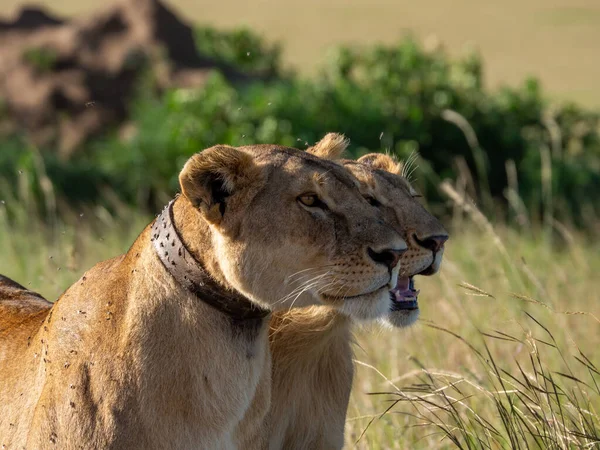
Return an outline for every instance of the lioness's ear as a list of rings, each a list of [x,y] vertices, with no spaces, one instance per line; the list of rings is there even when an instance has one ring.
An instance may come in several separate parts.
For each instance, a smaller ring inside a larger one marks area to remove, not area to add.
[[[369,166],[375,169],[380,169],[398,175],[402,175],[403,164],[399,162],[392,157],[386,154],[378,153],[371,153],[361,157],[357,160],[358,162]]]
[[[307,149],[306,151],[318,157],[332,160],[339,159],[348,146],[349,145],[349,141],[344,135],[336,133],[328,133],[318,142],[313,146]]]
[[[226,206],[226,200],[235,190],[248,183],[257,177],[260,171],[255,164],[251,155],[232,147],[226,146],[215,146],[194,155],[187,161],[179,176],[179,180],[182,193],[192,204],[198,208],[209,222],[216,224],[221,222]]]

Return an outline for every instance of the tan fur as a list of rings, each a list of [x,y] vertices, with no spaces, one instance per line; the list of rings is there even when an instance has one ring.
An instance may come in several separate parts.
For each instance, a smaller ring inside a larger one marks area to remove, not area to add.
[[[344,442],[343,431],[354,371],[352,360],[353,354],[351,346],[352,338],[349,318],[329,307],[317,306],[273,314],[270,324],[270,340],[273,359],[272,400],[269,416],[269,449],[341,449]]]
[[[345,418],[353,379],[351,320],[328,307],[314,307],[287,312],[277,312],[272,316],[270,336],[273,370],[273,386],[271,410],[269,415],[270,427],[269,449],[339,449],[343,447]],[[437,272],[441,259],[441,252],[434,262],[431,251],[421,248],[413,235],[423,239],[427,236],[447,234],[442,225],[411,196],[408,182],[399,176],[403,166],[387,155],[371,154],[361,158],[360,162],[345,161],[344,165],[360,180],[364,194],[375,198],[379,201],[387,223],[396,229],[409,244],[409,250],[401,257],[400,272],[405,276],[417,273],[430,266]],[[418,312],[397,311],[388,313],[387,322],[396,327],[404,327],[416,321]]]
[[[178,284],[159,260],[152,245],[148,225],[125,254],[93,266],[52,305],[10,280],[0,283],[0,441],[9,449],[220,449],[261,447],[266,437],[264,421],[270,404],[271,372],[267,322],[235,322]],[[340,166],[293,149],[272,146],[236,147],[216,146],[190,158],[180,175],[182,193],[173,206],[175,226],[193,256],[223,288],[244,294],[251,302],[277,310],[323,302],[357,311],[357,319],[378,317],[389,303],[386,288],[392,282],[387,268],[369,258],[367,250],[406,246],[397,233],[381,221],[381,215],[364,200],[357,187],[359,182]],[[315,268],[331,275],[298,291],[293,277]],[[300,206],[297,197],[318,189],[329,209],[322,210]],[[346,300],[339,292],[354,296]]]
[[[310,153],[322,158],[334,160],[342,157],[349,144],[349,140],[344,135],[336,133],[328,133],[318,142],[312,147],[306,150]]]
[[[371,153],[360,158],[360,162],[367,165],[372,168],[381,170],[389,172],[394,174],[401,175],[402,173],[402,168],[403,164],[399,162],[392,156],[386,154],[378,153]]]

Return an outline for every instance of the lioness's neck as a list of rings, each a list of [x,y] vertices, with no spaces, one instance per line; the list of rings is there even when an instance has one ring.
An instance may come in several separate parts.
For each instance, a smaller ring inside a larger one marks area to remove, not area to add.
[[[227,281],[223,275],[218,263],[217,256],[213,250],[212,231],[210,227],[206,221],[200,218],[198,213],[186,198],[180,196],[175,201],[173,205],[173,212],[174,226],[176,227],[183,242],[194,258],[206,271],[209,275],[224,286],[228,285]]]
[[[191,292],[175,280],[158,258],[152,245],[149,245],[149,235],[146,231],[138,238],[147,241],[141,251],[129,284],[128,303],[128,308],[139,309],[139,317],[155,318],[159,322],[164,322],[166,312],[185,317],[185,321],[201,321],[193,329],[199,333],[203,332],[202,328],[217,326],[226,330],[233,336],[253,342],[258,332],[267,325],[265,320],[253,320],[241,321],[233,319],[204,301],[202,292]],[[223,286],[223,295],[227,295],[228,291]],[[155,337],[161,339],[164,334],[160,333]]]
[[[205,286],[191,291],[189,287],[183,284],[170,265],[161,260],[157,253],[156,246],[152,245],[148,228],[140,235],[125,257],[129,259],[140,254],[141,248],[143,257],[137,257],[136,265],[139,271],[148,275],[144,278],[138,289],[151,291],[144,295],[138,292],[132,293],[136,303],[141,299],[147,299],[147,302],[155,302],[162,309],[180,310],[190,317],[191,309],[214,324],[220,324],[234,335],[253,342],[260,330],[266,327],[266,321],[260,318],[251,318],[243,321],[214,307],[215,298],[208,302],[208,296],[226,298],[241,297],[227,282],[221,272],[212,245],[211,230],[205,221],[199,219],[191,204],[182,197],[173,203],[172,221],[182,245],[191,253],[192,265],[197,266],[203,279],[196,281]],[[148,311],[154,311],[152,305],[144,304]],[[151,278],[156,282],[156,287],[147,282]]]

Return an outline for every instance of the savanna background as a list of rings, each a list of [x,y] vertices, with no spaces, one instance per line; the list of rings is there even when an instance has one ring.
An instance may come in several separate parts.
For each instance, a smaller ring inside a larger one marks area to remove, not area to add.
[[[600,3],[590,0],[452,1],[282,0],[277,2],[124,0],[119,3],[60,0],[42,2],[24,12],[21,0],[3,0],[0,6],[0,272],[54,300],[88,268],[100,260],[122,253],[177,189],[177,172],[189,155],[214,144],[278,143],[304,148],[332,130],[350,137],[352,158],[371,151],[386,151],[411,162],[410,181],[424,194],[427,207],[442,219],[451,232],[441,273],[431,278],[419,277],[421,320],[409,330],[391,331],[375,328],[357,331],[357,376],[347,420],[347,447],[363,449],[448,448],[593,448],[600,445],[600,312],[598,272],[600,268],[600,113]]]

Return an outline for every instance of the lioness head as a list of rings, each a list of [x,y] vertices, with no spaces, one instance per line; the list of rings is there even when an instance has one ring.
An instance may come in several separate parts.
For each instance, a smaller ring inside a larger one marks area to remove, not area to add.
[[[242,147],[216,146],[190,157],[179,176],[182,194],[179,204],[181,226],[185,230],[183,238],[200,259],[214,278],[236,290],[263,307],[278,309],[315,304],[328,304],[357,319],[373,319],[387,314],[391,305],[389,291],[398,284],[396,265],[408,246],[397,232],[382,220],[382,212],[367,202],[359,189],[359,181],[341,166],[296,149],[269,145]]]
[[[400,257],[399,274],[397,284],[391,291],[392,308],[386,319],[392,326],[403,327],[410,325],[416,321],[419,315],[418,292],[415,286],[413,277],[417,275],[432,275],[438,272],[442,261],[445,243],[449,237],[448,233],[439,221],[423,207],[417,199],[419,196],[402,173],[402,165],[388,155],[374,153],[363,156],[356,161],[345,161],[344,166],[360,180],[363,186],[368,186],[367,192],[378,202],[386,221],[400,234],[408,245],[408,250]]]
[[[396,327],[405,327],[415,322],[419,316],[418,292],[415,288],[413,276],[418,275],[433,275],[439,271],[444,251],[444,244],[449,237],[447,232],[440,222],[421,205],[417,199],[418,195],[408,181],[402,174],[403,165],[386,154],[374,153],[363,156],[356,161],[348,160],[338,161],[360,181],[360,188],[365,198],[382,212],[385,221],[400,234],[408,246],[408,250],[401,255],[399,265],[397,283],[390,292],[392,305],[385,321]],[[342,135],[330,133],[307,151],[323,158],[338,159],[348,145]]]

